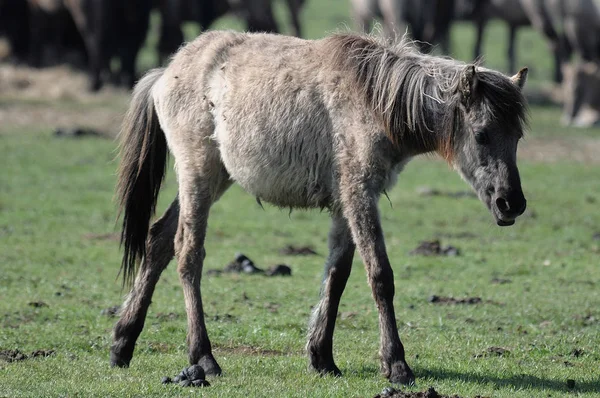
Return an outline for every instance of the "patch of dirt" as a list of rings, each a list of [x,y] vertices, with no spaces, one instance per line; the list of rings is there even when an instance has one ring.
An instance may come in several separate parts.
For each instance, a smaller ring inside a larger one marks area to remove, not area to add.
[[[280,249],[279,253],[282,255],[293,255],[300,256],[313,255],[317,255],[318,253],[310,246],[302,246],[288,245]]]
[[[433,387],[429,387],[426,391],[420,392],[404,392],[396,389],[392,387],[386,387],[381,393],[374,396],[373,398],[462,398],[457,395],[446,395],[438,393]],[[479,395],[478,394],[475,398],[485,398]]]
[[[584,355],[584,350],[580,348],[576,348],[571,351],[570,355],[575,357],[578,358]]]
[[[210,318],[212,321],[219,322],[237,322],[237,317],[234,316],[230,314],[226,313],[227,314],[219,315],[215,315]]]
[[[265,310],[266,309],[272,313],[278,313],[279,307],[280,309],[280,304],[271,302],[269,302],[264,305]]]
[[[448,246],[442,247],[442,246],[439,240],[433,240],[429,241],[421,241],[418,246],[408,254],[414,255],[435,256],[460,256],[460,250],[453,246]]]
[[[99,234],[90,233],[82,235],[84,236],[82,237],[87,240],[111,241],[119,242],[120,240],[120,234],[118,233],[107,233]]]
[[[579,321],[580,321],[583,326],[590,326],[595,324],[599,322],[599,320],[595,315],[589,314],[585,314],[587,315],[576,315],[574,318]]]
[[[168,312],[170,313],[158,313],[156,314],[156,318],[160,321],[172,321],[180,318],[180,315],[176,313],[172,312]]]
[[[29,354],[26,354],[17,349],[18,350],[0,350],[0,360],[8,362],[15,362],[38,357],[47,357],[51,356],[55,354],[55,350],[50,349],[48,350],[38,350],[34,351]]]
[[[115,305],[101,310],[99,314],[104,315],[110,317],[114,317],[118,315],[120,310],[120,306],[119,305]]]
[[[345,320],[353,318],[357,315],[358,315],[358,313],[354,311],[348,311],[344,312],[338,313],[338,316],[341,320]]]
[[[0,125],[15,128],[47,128],[51,131],[56,128],[71,128],[76,127],[95,130],[112,137],[117,134],[131,94],[124,90],[107,87],[97,93],[90,93],[87,88],[88,84],[87,75],[66,66],[61,66],[39,69],[31,68],[21,65],[0,65]]]
[[[2,360],[8,362],[13,362],[25,360],[29,357],[23,353],[19,350],[3,350],[1,351],[0,352],[0,360]]]
[[[85,73],[64,65],[41,68],[34,68],[23,65],[4,64],[0,66],[0,91],[5,96],[15,96],[23,99],[52,101],[66,99],[75,99],[85,102],[100,99],[108,99],[116,95],[128,95],[128,91],[107,85],[99,92],[95,93],[88,91],[88,78]]]
[[[476,358],[491,357],[502,357],[510,355],[510,351],[507,349],[500,347],[488,347],[485,352],[478,354],[476,354],[472,357]]]
[[[512,280],[507,278],[502,278],[496,277],[491,280],[492,285],[493,284],[508,284],[512,283]]]
[[[17,329],[23,325],[34,321],[37,315],[33,312],[24,312],[16,311],[12,313],[7,313],[3,314],[2,319],[2,323],[0,326],[6,328]]]
[[[474,192],[470,191],[455,191],[457,192],[444,191],[429,187],[425,186],[417,187],[417,193],[422,196],[439,196],[451,198],[477,198],[477,196]]]
[[[485,303],[480,297],[470,297],[458,299],[451,297],[447,297],[441,296],[433,295],[428,298],[428,303],[441,304],[451,305],[466,304],[471,305]]]
[[[46,308],[50,306],[46,303],[42,301],[31,301],[33,302],[29,302],[28,305],[34,308]]]
[[[281,356],[289,354],[283,351],[266,349],[245,345],[241,345],[233,347],[229,346],[219,346],[215,347],[214,351],[227,354],[247,355],[254,356]]]

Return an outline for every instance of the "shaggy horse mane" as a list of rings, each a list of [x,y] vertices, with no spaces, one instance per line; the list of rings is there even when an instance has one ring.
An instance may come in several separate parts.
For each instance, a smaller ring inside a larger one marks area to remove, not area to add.
[[[423,148],[433,148],[449,161],[453,158],[455,134],[460,131],[463,120],[460,104],[466,102],[460,92],[462,76],[468,67],[465,63],[448,58],[433,56],[420,53],[410,41],[403,39],[394,43],[382,38],[369,35],[338,34],[325,39],[327,52],[332,58],[336,68],[354,77],[355,88],[365,99],[370,107],[380,116],[385,132],[396,146],[408,140],[416,143]],[[519,87],[501,73],[476,66],[477,81],[475,97],[497,120],[500,124],[508,127],[507,132],[521,135],[527,120],[526,102]],[[435,134],[430,133],[435,129]]]

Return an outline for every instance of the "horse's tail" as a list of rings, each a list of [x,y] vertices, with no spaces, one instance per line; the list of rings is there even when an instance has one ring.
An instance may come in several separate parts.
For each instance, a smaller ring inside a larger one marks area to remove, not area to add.
[[[162,76],[164,69],[154,69],[146,74],[137,84],[134,89],[130,107],[124,119],[120,135],[120,163],[116,193],[119,206],[119,216],[123,213],[121,244],[124,248],[121,270],[123,278],[123,285],[131,284],[136,273],[137,264],[145,255],[145,246],[151,218],[154,214],[159,191],[166,169],[168,150],[166,139],[164,134],[160,127],[153,100],[152,89],[157,80]]]

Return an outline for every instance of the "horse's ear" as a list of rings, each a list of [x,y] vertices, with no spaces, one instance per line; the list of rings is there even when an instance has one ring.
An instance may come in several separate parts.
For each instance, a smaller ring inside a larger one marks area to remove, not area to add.
[[[518,73],[511,77],[511,81],[515,84],[521,89],[523,88],[526,82],[528,73],[528,68],[526,67],[521,69]]]
[[[463,104],[468,108],[472,104],[473,100],[473,96],[475,92],[477,84],[478,78],[475,65],[471,64],[466,67],[462,73],[459,88],[462,99]]]

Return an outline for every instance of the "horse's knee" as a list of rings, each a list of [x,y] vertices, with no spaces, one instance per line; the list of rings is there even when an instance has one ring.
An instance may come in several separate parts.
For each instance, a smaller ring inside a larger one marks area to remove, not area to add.
[[[369,277],[371,285],[375,298],[389,299],[393,298],[395,292],[393,271],[390,266],[385,267],[379,266],[381,267],[376,267],[370,271]]]

